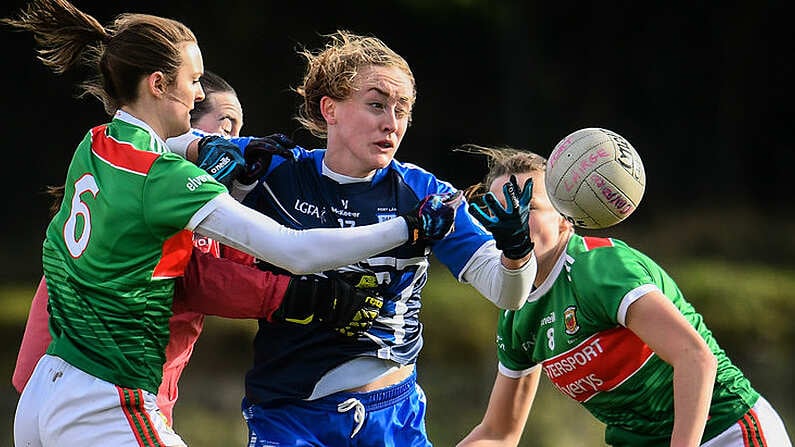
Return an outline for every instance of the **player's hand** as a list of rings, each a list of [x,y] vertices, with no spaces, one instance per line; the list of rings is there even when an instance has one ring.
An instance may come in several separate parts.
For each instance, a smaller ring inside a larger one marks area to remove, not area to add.
[[[383,305],[384,300],[378,289],[377,277],[371,272],[347,272],[341,273],[332,271],[328,273],[334,291],[333,297],[321,318],[334,328],[338,333],[349,337],[357,335],[368,330],[377,318]]]
[[[292,160],[293,155],[290,149],[297,146],[290,138],[285,135],[277,133],[266,137],[252,138],[246,146],[244,150],[244,154],[246,169],[237,180],[243,184],[248,185],[258,180],[267,170],[270,165],[273,155],[278,155]]]
[[[368,272],[354,272],[346,273],[328,272],[329,278],[323,278],[316,276],[296,276],[292,277],[281,305],[272,316],[273,320],[305,325],[315,322],[324,323],[344,336],[354,336],[369,329],[378,316],[383,303],[383,297],[378,293],[376,276]]]
[[[458,191],[454,193],[442,194],[433,194],[426,197],[419,202],[412,211],[401,216],[406,220],[409,231],[409,243],[414,244],[420,241],[426,242],[440,240],[453,231],[456,211],[462,199],[462,192]]]
[[[198,157],[196,165],[208,172],[215,180],[229,188],[234,180],[245,170],[245,161],[237,145],[222,137],[218,136],[206,136],[201,139],[198,144]]]
[[[510,179],[503,187],[507,207],[504,209],[492,192],[487,192],[483,198],[485,208],[488,209],[489,213],[484,212],[476,203],[470,203],[469,211],[485,228],[491,232],[495,240],[497,248],[501,250],[506,258],[516,260],[521,259],[528,255],[534,246],[530,238],[528,225],[529,213],[529,207],[532,196],[533,185],[532,178],[527,180],[520,194],[516,177],[511,175]]]

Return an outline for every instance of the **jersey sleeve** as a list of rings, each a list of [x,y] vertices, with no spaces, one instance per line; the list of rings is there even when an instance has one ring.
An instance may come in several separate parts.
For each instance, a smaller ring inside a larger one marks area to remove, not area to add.
[[[514,326],[517,315],[516,311],[501,311],[498,322],[496,344],[497,342],[497,355],[500,366],[500,372],[509,377],[516,378],[527,374],[525,373],[537,365],[532,359],[531,355],[534,345],[531,341],[523,340]]]
[[[433,248],[434,253],[439,260],[446,265],[453,275],[460,281],[463,272],[477,251],[487,243],[493,239],[490,233],[483,228],[468,212],[468,203],[463,199],[457,211],[453,232],[443,239],[435,244]]]
[[[434,254],[451,272],[457,279],[461,280],[461,276],[464,269],[469,263],[474,254],[487,242],[492,239],[491,235],[469,215],[467,200],[462,200],[458,208],[454,225],[454,231],[441,240],[433,243],[432,248]],[[419,200],[431,194],[443,194],[457,191],[450,183],[437,179],[434,175],[409,163],[404,163],[404,167],[408,168],[403,175],[406,182],[417,194]]]
[[[635,251],[625,246],[618,245],[607,247],[601,247],[582,254],[576,259],[571,268],[570,275],[577,292],[583,299],[579,301],[589,306],[582,311],[589,311],[600,321],[624,325],[624,316],[629,305],[648,291],[656,287],[654,279],[643,260]]]
[[[148,174],[144,189],[144,211],[147,224],[155,231],[163,231],[187,229],[193,230],[192,222],[199,222],[213,210],[206,206],[209,202],[220,194],[226,192],[226,188],[213,179],[211,175],[176,154],[166,153],[159,157],[152,166]]]
[[[260,270],[256,267],[241,264],[231,260],[217,257],[194,248],[193,253],[183,276],[177,283],[175,298],[190,310],[201,313],[229,318],[265,318],[269,320],[274,311],[280,306],[291,277]]]

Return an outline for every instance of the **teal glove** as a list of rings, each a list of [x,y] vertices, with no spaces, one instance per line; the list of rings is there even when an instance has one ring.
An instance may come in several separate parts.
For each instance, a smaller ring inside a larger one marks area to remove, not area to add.
[[[222,137],[218,136],[206,136],[201,139],[198,144],[198,158],[196,165],[208,172],[215,180],[229,188],[234,180],[244,172],[246,163],[237,145]]]
[[[503,187],[507,207],[503,208],[492,192],[486,193],[483,198],[485,208],[489,209],[489,214],[485,213],[476,203],[471,203],[469,207],[470,214],[478,220],[493,236],[497,246],[507,258],[516,260],[523,258],[532,251],[534,244],[530,238],[528,224],[530,205],[533,187],[532,178],[528,179],[519,196],[517,192],[519,187],[515,176],[511,175],[510,179]]]

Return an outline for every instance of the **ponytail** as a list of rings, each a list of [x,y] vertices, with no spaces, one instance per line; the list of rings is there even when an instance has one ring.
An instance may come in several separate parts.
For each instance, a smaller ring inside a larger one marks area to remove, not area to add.
[[[138,93],[138,83],[145,77],[157,71],[162,72],[170,83],[174,80],[181,63],[180,45],[185,42],[196,42],[195,34],[183,24],[170,19],[144,14],[120,14],[108,28],[104,27],[93,17],[82,12],[66,0],[34,0],[17,17],[0,21],[19,30],[32,32],[39,47],[37,51],[39,60],[57,74],[61,74],[77,65],[84,65],[95,71],[94,75],[82,83],[83,96],[88,94],[100,99],[109,115],[119,108],[136,100]]]
[[[102,51],[101,46],[110,40],[111,36],[107,30],[93,17],[80,11],[69,2],[62,0],[35,0],[15,19],[2,19],[2,22],[15,28],[19,31],[29,31],[33,33],[37,44],[40,48],[37,51],[39,60],[56,74],[62,74],[76,65],[91,63],[90,53]]]

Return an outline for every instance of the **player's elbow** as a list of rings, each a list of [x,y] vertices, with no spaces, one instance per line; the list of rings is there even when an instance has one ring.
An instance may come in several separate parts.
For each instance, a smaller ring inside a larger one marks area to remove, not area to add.
[[[694,362],[700,365],[703,370],[713,376],[717,373],[718,362],[717,358],[706,345],[703,348],[698,350],[694,355]]]
[[[686,346],[679,350],[679,356],[678,354],[672,363],[673,368],[685,368],[698,371],[702,374],[714,377],[717,372],[718,362],[717,358],[705,343],[701,342]]]

